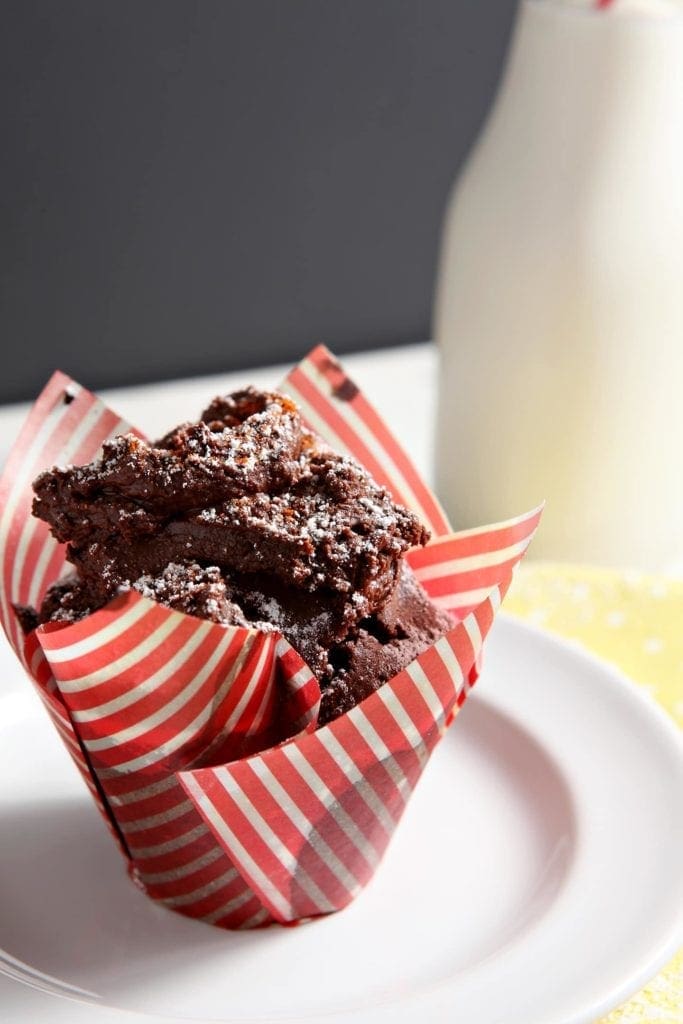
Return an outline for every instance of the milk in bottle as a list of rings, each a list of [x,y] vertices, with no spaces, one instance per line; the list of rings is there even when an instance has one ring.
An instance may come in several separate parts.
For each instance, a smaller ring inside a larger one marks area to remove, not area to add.
[[[456,527],[463,528],[519,513],[547,498],[545,518],[533,547],[533,556],[660,569],[683,557],[683,6],[663,0],[617,0],[603,9],[567,0],[522,0],[504,79],[488,122],[452,193],[444,230],[434,323],[441,359],[437,473],[438,489]]]

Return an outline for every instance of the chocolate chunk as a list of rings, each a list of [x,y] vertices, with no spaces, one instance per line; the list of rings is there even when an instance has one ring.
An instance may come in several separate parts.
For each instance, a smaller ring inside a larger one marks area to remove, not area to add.
[[[102,458],[83,467],[55,468],[42,473],[34,483],[34,515],[49,523],[57,540],[79,542],[94,528],[134,534],[154,532],[159,522],[185,511],[209,507],[235,497],[281,489],[300,475],[300,460],[311,443],[311,435],[303,427],[295,405],[283,395],[247,389],[223,400],[224,419],[181,425],[154,446],[129,433],[104,443]],[[215,403],[206,411],[213,416]]]
[[[24,634],[28,634],[34,630],[39,624],[39,616],[35,609],[29,606],[23,605],[15,602],[12,606],[21,628]]]
[[[323,725],[349,710],[394,676],[455,624],[449,613],[433,605],[409,568],[404,566],[397,588],[386,608],[359,623],[357,628],[341,643],[330,648],[328,668],[321,682],[322,696],[319,724]]]
[[[92,577],[93,586],[108,589],[146,573],[159,573],[168,562],[184,559],[219,565],[232,572],[272,574],[282,581],[313,592],[321,590],[357,596],[363,603],[355,608],[362,617],[381,605],[395,585],[400,556],[411,545],[422,541],[424,533],[411,514],[393,505],[387,495],[364,478],[360,488],[356,467],[337,456],[326,456],[324,464],[310,464],[306,475],[285,492],[237,498],[194,514],[167,519],[152,531],[149,519],[119,510],[119,519],[109,513],[109,528],[102,523],[102,507],[96,506],[88,516],[89,529],[79,528],[77,536],[88,541],[82,545],[71,544],[69,557],[84,578]],[[340,494],[341,480],[349,484],[349,490]]]
[[[145,597],[159,602],[179,611],[220,624],[246,627],[250,625],[239,606],[232,599],[232,589],[226,582],[217,566],[203,567],[197,563],[187,564],[168,563],[157,576],[144,575],[135,580],[131,586]]]

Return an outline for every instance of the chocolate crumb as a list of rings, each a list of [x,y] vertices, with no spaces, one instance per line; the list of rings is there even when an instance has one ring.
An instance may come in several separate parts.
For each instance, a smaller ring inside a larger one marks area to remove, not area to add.
[[[27,635],[35,629],[39,623],[39,618],[36,610],[28,606],[15,603],[12,606],[18,620],[23,633]]]
[[[330,355],[326,355],[321,362],[321,368],[326,374],[331,383],[333,396],[342,401],[352,402],[359,393],[359,389],[351,379],[346,374],[342,366]]]
[[[347,377],[343,382],[333,388],[333,395],[340,400],[350,402],[354,400],[359,393],[358,387]]]

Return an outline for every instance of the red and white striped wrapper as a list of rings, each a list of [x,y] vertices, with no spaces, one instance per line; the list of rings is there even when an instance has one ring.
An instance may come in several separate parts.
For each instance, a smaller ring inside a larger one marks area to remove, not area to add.
[[[318,347],[288,375],[281,388],[298,402],[309,425],[337,450],[354,455],[397,501],[412,508],[432,530],[432,542],[406,557],[433,601],[453,612],[457,625],[384,686],[338,720],[316,730],[320,693],[317,681],[296,651],[278,634],[221,626],[172,610],[133,592],[122,593],[104,608],[74,624],[48,624],[24,639],[11,604],[36,605],[64,568],[65,554],[44,523],[31,516],[32,481],[40,471],[55,464],[84,463],[96,457],[103,441],[130,428],[92,394],[56,372],[31,411],[0,480],[0,615],[10,642],[29,673],[48,712],[127,861],[131,875],[150,897],[181,913],[225,928],[247,928],[274,922],[289,923],[342,909],[371,878],[433,749],[464,702],[476,676],[477,659],[496,612],[540,519],[540,509],[498,525],[453,534],[436,500],[382,420],[326,349]]]

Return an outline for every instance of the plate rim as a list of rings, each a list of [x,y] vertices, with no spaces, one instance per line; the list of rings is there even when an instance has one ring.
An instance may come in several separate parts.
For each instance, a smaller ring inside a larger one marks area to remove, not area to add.
[[[535,641],[574,656],[601,674],[621,697],[626,693],[635,706],[653,721],[678,759],[683,779],[683,731],[643,684],[626,674],[619,666],[595,653],[577,639],[562,635],[505,611],[500,611],[498,622],[531,637]],[[670,933],[644,965],[630,973],[621,985],[616,986],[599,1001],[572,1015],[546,1024],[593,1024],[600,1017],[619,1007],[648,984],[683,946],[683,897],[677,911],[677,919],[672,923]],[[683,821],[683,809],[679,812]]]
[[[505,612],[500,614],[496,624],[520,637],[523,643],[527,636],[532,644],[539,644],[562,656],[577,659],[589,669],[597,672],[620,698],[626,697],[640,714],[646,715],[678,759],[683,780],[683,733],[670,715],[643,686],[628,676],[615,664],[597,655],[577,640],[565,637]],[[189,1024],[187,1019],[84,1002],[66,993],[40,993],[44,1000],[44,1010],[30,1005],[30,994],[36,995],[30,984],[5,973],[0,964],[0,997],[6,992],[21,1000],[21,991],[25,993],[26,1010],[11,1019],[17,1022],[34,1021],[38,1024],[50,1024],[54,1020],[78,1020],[83,1013],[83,1021],[119,1021],[131,1024]],[[667,935],[651,941],[652,954],[636,968],[628,971],[623,980],[602,997],[563,1017],[543,1024],[591,1024],[598,1018],[626,1001],[648,983],[683,945],[683,899]],[[420,1003],[425,1001],[425,993],[417,993],[401,1003],[396,1001],[372,1005],[366,1009],[334,1010],[302,1016],[276,1018],[278,1022],[300,1022],[304,1024],[323,1024],[337,1021],[341,1024],[374,1024],[388,1019],[387,1014],[420,1011]],[[486,702],[487,694],[485,688],[474,687],[472,698]],[[56,1003],[72,1007],[72,1014],[59,1012]],[[236,1024],[245,1018],[235,1017],[224,1024]],[[444,992],[454,987],[457,982],[444,983]],[[200,1018],[208,1024],[216,1018]],[[497,707],[495,697],[487,701]],[[9,693],[18,691],[10,685]],[[250,1024],[255,1024],[255,1019],[249,1018]]]

